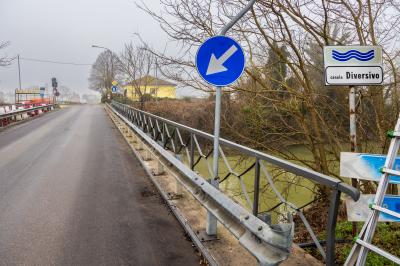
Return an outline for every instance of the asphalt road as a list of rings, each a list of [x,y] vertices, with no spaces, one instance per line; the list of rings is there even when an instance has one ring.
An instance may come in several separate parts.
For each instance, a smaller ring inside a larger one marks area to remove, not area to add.
[[[0,133],[0,265],[172,265],[198,265],[199,259],[178,223],[163,203],[142,168],[101,106],[77,106],[54,112],[28,122],[8,128]]]

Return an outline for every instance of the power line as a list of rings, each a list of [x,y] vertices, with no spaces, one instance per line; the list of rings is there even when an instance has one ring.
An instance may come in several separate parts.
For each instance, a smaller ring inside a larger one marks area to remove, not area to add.
[[[66,65],[83,66],[91,66],[92,64],[79,63],[69,62],[65,62],[49,60],[39,59],[32,58],[20,57],[20,60],[22,60],[36,62],[44,63],[59,64]],[[15,58],[12,59],[12,60],[13,61]]]

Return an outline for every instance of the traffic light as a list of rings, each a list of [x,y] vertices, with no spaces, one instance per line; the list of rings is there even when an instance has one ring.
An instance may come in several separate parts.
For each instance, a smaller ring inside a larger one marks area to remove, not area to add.
[[[53,88],[57,88],[58,85],[57,80],[57,79],[53,77],[51,80],[52,82],[52,86]]]

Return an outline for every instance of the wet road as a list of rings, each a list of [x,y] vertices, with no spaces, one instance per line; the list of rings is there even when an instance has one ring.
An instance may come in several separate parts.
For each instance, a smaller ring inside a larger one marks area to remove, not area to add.
[[[140,165],[101,106],[78,106],[51,113],[23,124],[11,127],[0,133],[0,265],[198,265],[198,258],[178,223],[162,202]]]

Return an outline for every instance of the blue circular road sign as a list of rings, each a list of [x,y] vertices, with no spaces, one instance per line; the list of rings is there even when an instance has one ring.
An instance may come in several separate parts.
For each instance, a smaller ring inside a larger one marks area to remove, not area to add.
[[[198,49],[196,57],[196,67],[201,77],[207,82],[215,86],[226,86],[234,82],[242,75],[245,64],[245,58],[243,50],[237,42],[231,38],[224,36],[216,36],[208,39]]]

